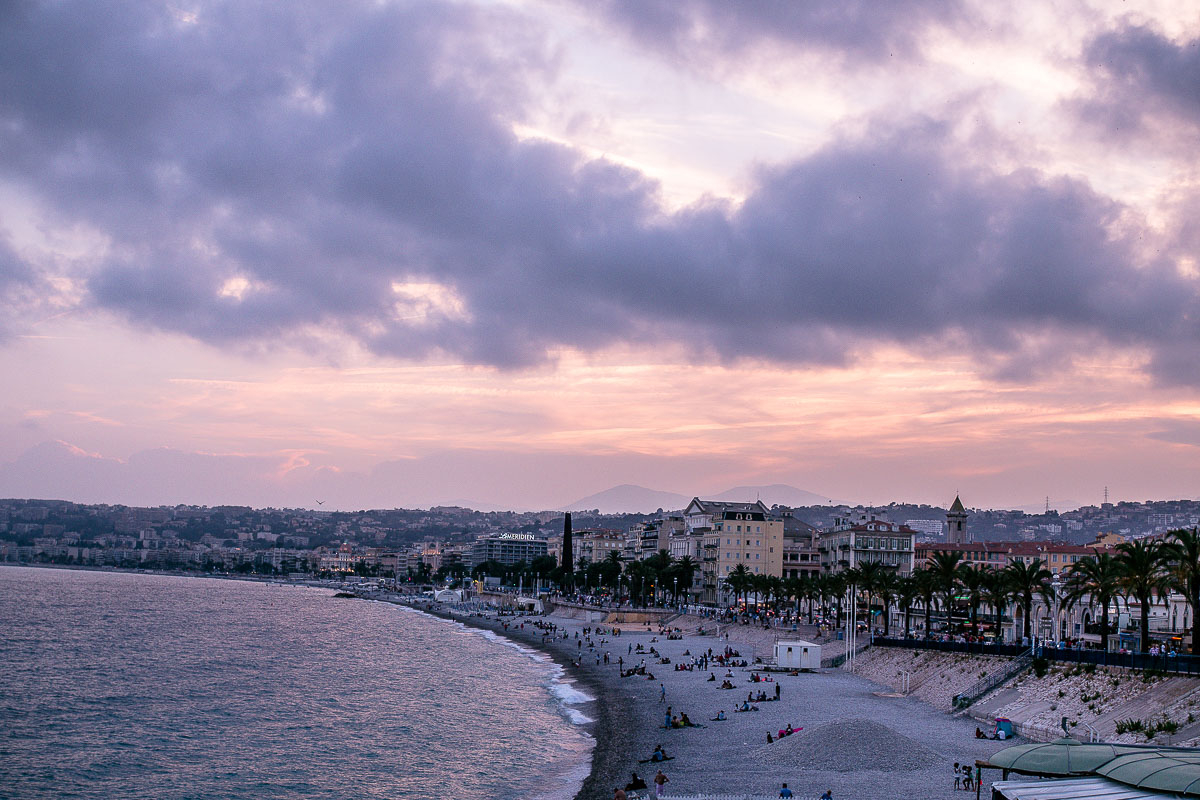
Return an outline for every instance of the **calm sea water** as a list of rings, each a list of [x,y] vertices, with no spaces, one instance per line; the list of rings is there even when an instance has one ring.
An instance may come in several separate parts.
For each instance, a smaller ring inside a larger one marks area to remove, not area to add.
[[[486,634],[388,604],[335,599],[325,590],[202,578],[0,567],[0,797],[9,798],[457,798],[567,798],[573,796],[588,768],[592,741],[579,727],[582,696],[560,678],[561,670],[546,658]]]

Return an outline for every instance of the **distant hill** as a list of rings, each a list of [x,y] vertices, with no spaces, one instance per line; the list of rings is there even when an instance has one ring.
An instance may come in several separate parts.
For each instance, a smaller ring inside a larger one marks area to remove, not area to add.
[[[774,484],[765,486],[739,486],[716,495],[705,496],[703,499],[734,502],[752,502],[759,499],[767,506],[778,505],[793,507],[820,505],[826,505],[834,502],[829,498],[788,485]]]
[[[576,511],[598,509],[602,513],[649,513],[661,508],[665,510],[682,510],[693,498],[681,494],[650,489],[635,485],[623,484],[581,499],[560,509],[564,511]],[[701,495],[704,499],[742,502],[751,502],[760,498],[768,507],[772,505],[799,506],[824,505],[831,503],[831,499],[781,483],[767,486],[739,486],[714,495],[706,494]]]
[[[576,511],[598,509],[602,513],[649,513],[661,508],[665,510],[679,510],[685,507],[692,498],[681,494],[650,489],[636,485],[624,484],[580,499],[562,508],[563,511]]]

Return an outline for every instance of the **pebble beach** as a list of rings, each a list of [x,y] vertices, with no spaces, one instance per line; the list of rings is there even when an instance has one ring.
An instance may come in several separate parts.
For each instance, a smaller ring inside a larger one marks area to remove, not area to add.
[[[616,786],[624,787],[635,771],[648,783],[660,766],[669,779],[664,796],[708,794],[775,797],[785,781],[798,798],[816,798],[829,789],[834,799],[963,798],[968,794],[955,788],[953,765],[983,759],[1013,742],[975,739],[976,721],[954,716],[841,668],[791,674],[754,669],[754,656],[765,655],[776,634],[741,625],[721,626],[720,640],[710,631],[697,635],[698,620],[679,619],[673,622],[685,631],[680,639],[667,639],[655,625],[591,623],[563,616],[503,617],[454,614],[430,607],[432,611],[474,626],[488,629],[550,654],[594,701],[578,707],[592,720],[588,731],[596,740],[591,771],[576,800],[610,800]],[[711,662],[709,671],[675,669],[708,652],[723,653],[726,647],[738,651],[749,666],[725,668]],[[773,697],[778,684],[781,700],[754,703],[758,711],[734,712],[750,691]],[[665,729],[663,720],[669,706],[673,715],[685,714],[700,727]],[[643,661],[654,679],[639,675],[621,677],[620,657],[626,669]],[[660,744],[671,759],[661,764],[643,763]],[[553,637],[534,622],[558,626]],[[790,724],[796,733],[775,739]],[[725,712],[725,721],[713,721],[720,710]],[[718,689],[727,679],[735,688]]]

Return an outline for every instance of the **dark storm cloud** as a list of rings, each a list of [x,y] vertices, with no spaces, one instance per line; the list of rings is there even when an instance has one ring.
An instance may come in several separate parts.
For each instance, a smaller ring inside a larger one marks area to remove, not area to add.
[[[1054,342],[1130,344],[1158,353],[1162,374],[1183,375],[1197,364],[1197,286],[1163,263],[1144,263],[1133,244],[1142,231],[1113,232],[1125,208],[1077,181],[1029,172],[999,174],[979,166],[936,121],[895,122],[758,174],[743,205],[710,203],[668,214],[660,206],[657,186],[641,173],[549,143],[515,138],[509,127],[533,105],[539,84],[553,80],[556,58],[527,20],[506,12],[445,5],[206,5],[192,22],[142,4],[114,7],[64,3],[10,10],[0,31],[0,175],[33,193],[64,221],[92,226],[111,238],[105,257],[87,276],[91,302],[143,324],[221,343],[274,342],[320,327],[343,331],[377,353],[406,359],[438,355],[509,367],[541,362],[549,349],[565,345],[589,350],[620,342],[682,344],[701,358],[839,362],[874,343],[967,348],[997,373],[1015,375],[1065,358]],[[445,286],[428,301],[394,283]]]
[[[1106,32],[1094,38],[1085,48],[1084,63],[1091,77],[1092,93],[1076,103],[1076,109],[1086,119],[1100,125],[1114,138],[1127,138],[1148,133],[1158,136],[1178,127],[1154,123],[1184,121],[1192,127],[1184,133],[1187,148],[1194,154],[1196,137],[1195,126],[1200,125],[1200,37],[1175,42],[1149,27],[1127,23],[1115,30]]]
[[[783,52],[817,51],[823,54],[844,56],[847,61],[870,64],[919,56],[922,36],[932,27],[960,24],[970,16],[964,3],[953,0],[902,0],[885,3],[854,0],[832,3],[793,2],[789,0],[750,0],[734,3],[717,0],[696,0],[687,3],[665,0],[577,0],[580,5],[650,50],[696,66],[744,64],[758,60],[764,45]]]

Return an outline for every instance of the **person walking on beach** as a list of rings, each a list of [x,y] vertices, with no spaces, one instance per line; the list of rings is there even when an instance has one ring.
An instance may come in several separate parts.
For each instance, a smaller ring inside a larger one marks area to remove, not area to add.
[[[665,684],[660,683],[660,696],[659,703],[665,703],[666,695]]]
[[[663,796],[665,784],[669,782],[669,778],[659,769],[653,780],[655,784],[655,796],[660,799]]]

